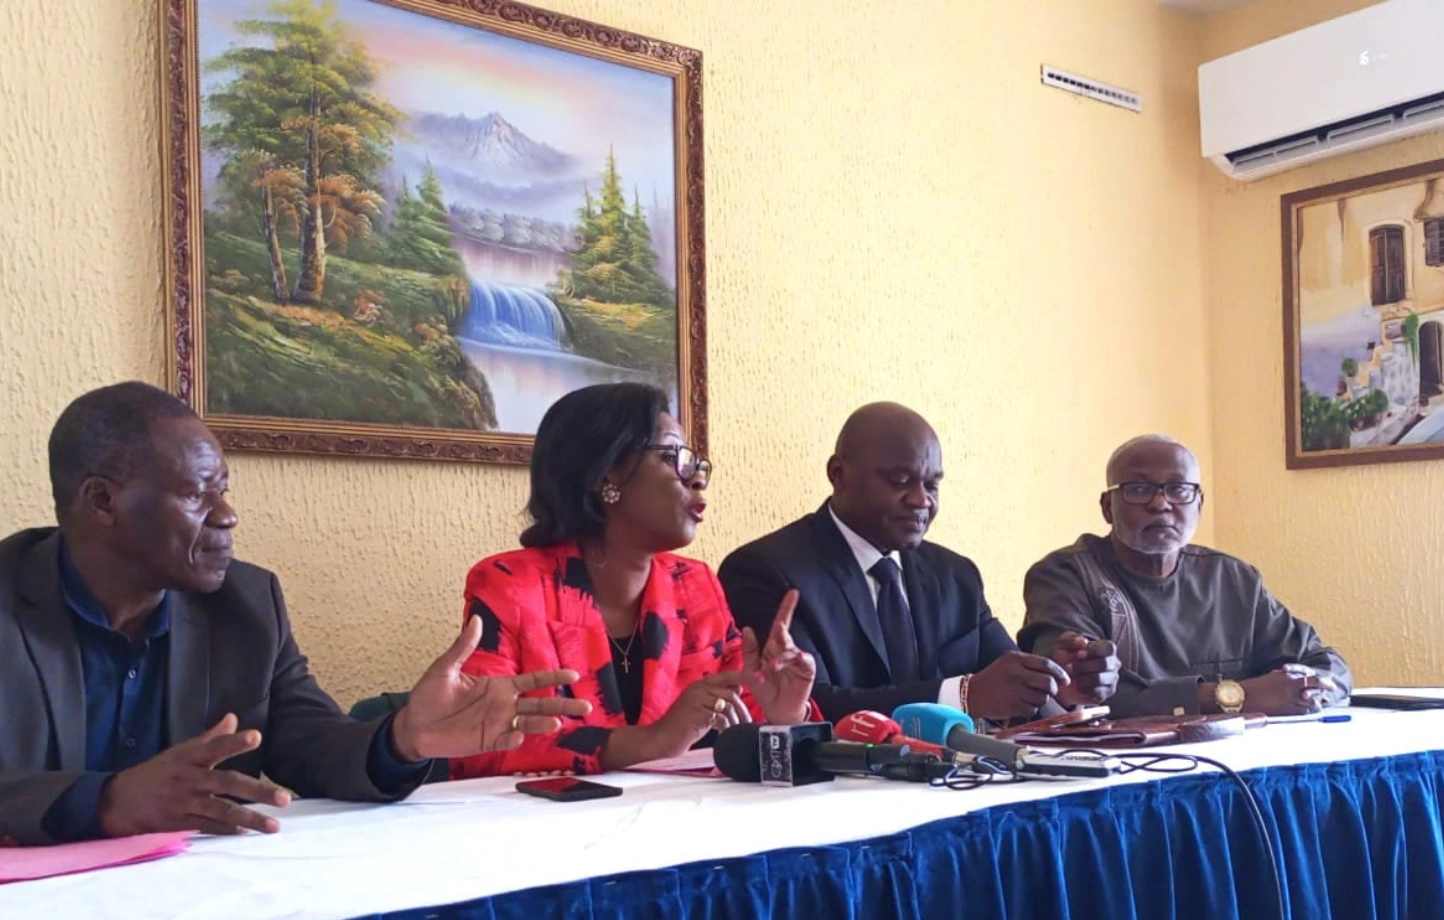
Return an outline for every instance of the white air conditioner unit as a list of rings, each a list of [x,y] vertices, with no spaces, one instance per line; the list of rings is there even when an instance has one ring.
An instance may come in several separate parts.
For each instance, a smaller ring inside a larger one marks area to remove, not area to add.
[[[1198,71],[1202,152],[1230,177],[1247,181],[1324,158],[1444,128],[1444,0],[1390,0],[1206,63]]]

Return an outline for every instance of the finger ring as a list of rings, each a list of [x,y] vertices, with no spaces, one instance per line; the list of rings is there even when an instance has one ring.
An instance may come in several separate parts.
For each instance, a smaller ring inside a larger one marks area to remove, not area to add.
[[[522,716],[519,714],[514,715],[510,723],[510,731],[516,732],[520,730],[520,720]]]
[[[725,711],[727,704],[724,698],[719,697],[716,698],[712,707],[714,712],[720,714]]]

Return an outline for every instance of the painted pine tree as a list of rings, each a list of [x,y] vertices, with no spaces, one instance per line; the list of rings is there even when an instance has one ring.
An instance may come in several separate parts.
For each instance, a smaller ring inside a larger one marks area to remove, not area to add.
[[[624,198],[621,179],[614,152],[609,152],[603,173],[600,194],[595,197],[589,189],[584,190],[584,202],[578,213],[574,247],[568,254],[570,270],[569,289],[572,297],[610,303],[632,303],[675,308],[675,293],[655,271],[657,258],[652,246],[650,232],[638,196],[629,210]]]

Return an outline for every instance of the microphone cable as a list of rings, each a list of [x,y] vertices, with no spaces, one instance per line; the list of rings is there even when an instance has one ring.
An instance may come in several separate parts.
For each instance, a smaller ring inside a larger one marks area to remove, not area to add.
[[[1202,764],[1215,768],[1232,780],[1241,792],[1250,817],[1264,850],[1274,889],[1278,920],[1290,920],[1291,916],[1273,840],[1260,806],[1251,788],[1241,775],[1224,763],[1205,756],[1177,753],[1115,753],[1110,755],[1100,751],[1084,749],[1070,749],[1059,752],[1060,756],[1083,754],[1101,757],[1111,757],[1118,762],[1117,773],[1121,775],[1138,771],[1149,773],[1174,774],[1192,772]]]
[[[1224,763],[1208,757],[1178,753],[1118,753],[1081,748],[1058,750],[1055,755],[1116,761],[1115,773],[1122,775],[1134,772],[1162,774],[1177,774],[1193,772],[1203,764],[1217,769],[1231,780],[1241,792],[1251,821],[1263,847],[1274,889],[1278,920],[1292,920],[1275,849],[1275,845],[1260,806],[1251,788],[1241,775]],[[1020,773],[1013,764],[991,757],[977,757],[968,765],[956,765],[948,776],[929,780],[929,786],[957,791],[966,791],[997,783],[1011,783],[1027,781],[1031,778]]]
[[[938,788],[945,788],[955,791],[966,791],[993,784],[1011,784],[1028,780],[1011,765],[1002,760],[990,757],[976,757],[969,765],[954,764],[950,773],[943,777],[929,779],[929,785]]]

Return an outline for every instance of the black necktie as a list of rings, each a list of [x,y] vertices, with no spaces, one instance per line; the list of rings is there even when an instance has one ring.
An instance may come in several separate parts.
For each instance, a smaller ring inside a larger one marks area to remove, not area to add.
[[[876,609],[882,628],[893,684],[899,684],[920,679],[916,638],[912,615],[901,585],[899,566],[889,557],[883,557],[868,572],[878,582]]]

